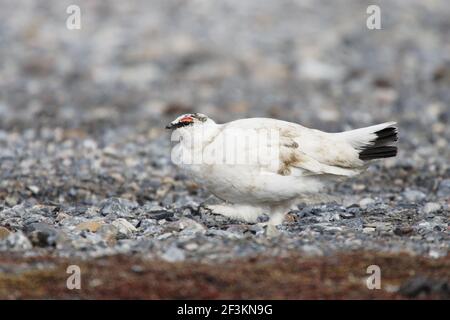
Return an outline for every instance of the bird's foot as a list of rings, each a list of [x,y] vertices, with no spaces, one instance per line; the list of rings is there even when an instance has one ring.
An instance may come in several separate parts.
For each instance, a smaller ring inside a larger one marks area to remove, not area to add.
[[[276,237],[280,235],[280,230],[278,230],[276,225],[271,224],[268,222],[261,222],[263,223],[258,223],[258,226],[262,227],[264,230],[264,235],[269,238]]]
[[[275,237],[280,235],[281,233],[277,226],[282,224],[285,217],[285,214],[281,213],[275,213],[270,217],[269,221],[262,223],[259,224],[260,226],[265,227],[265,235],[268,237]]]
[[[276,225],[268,224],[265,231],[265,235],[270,238],[272,237],[276,237],[280,235],[281,233],[279,229],[278,229]]]
[[[210,211],[213,214],[217,214],[225,216],[232,219],[242,220],[251,223],[256,223],[258,216],[263,213],[257,208],[249,206],[243,205],[239,205],[231,204],[227,205],[223,204],[219,204],[217,205],[205,205],[205,209]]]

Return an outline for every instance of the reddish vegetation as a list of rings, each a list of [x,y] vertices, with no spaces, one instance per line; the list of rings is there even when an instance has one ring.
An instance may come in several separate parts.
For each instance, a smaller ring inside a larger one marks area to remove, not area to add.
[[[75,261],[50,258],[23,258],[11,256],[0,258],[0,298],[64,298],[105,299],[109,298],[168,299],[336,299],[391,299],[408,298],[404,294],[405,290],[394,292],[390,288],[400,287],[412,279],[422,278],[445,283],[440,290],[429,290],[420,286],[409,292],[416,298],[448,298],[448,283],[450,279],[450,257],[430,259],[405,255],[360,253],[342,254],[330,257],[308,257],[292,256],[284,258],[261,257],[216,264],[210,264],[189,262],[175,263],[141,259],[136,257],[122,256],[107,257],[89,261]],[[66,267],[71,264],[79,264],[82,272],[82,289],[70,291],[66,287]],[[382,271],[382,290],[368,290],[365,283],[367,266],[373,264],[380,266]],[[47,268],[37,267],[48,264]]]

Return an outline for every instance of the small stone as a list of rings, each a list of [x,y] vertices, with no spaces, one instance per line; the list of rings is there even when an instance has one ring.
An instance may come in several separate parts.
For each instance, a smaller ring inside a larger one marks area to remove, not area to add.
[[[208,229],[206,233],[207,236],[219,237],[224,238],[235,239],[239,239],[243,237],[243,235],[238,233],[228,231],[224,230],[210,229]]]
[[[139,230],[143,230],[143,234],[146,236],[153,236],[159,234],[163,231],[163,229],[157,222],[157,220],[151,219],[144,219],[140,221],[139,226]]]
[[[11,231],[10,231],[6,228],[2,226],[0,226],[0,240],[2,240],[8,237],[11,233]]]
[[[351,211],[348,211],[340,213],[340,216],[344,219],[350,219],[355,217],[355,213]]]
[[[19,199],[15,196],[7,196],[5,200],[6,204],[11,207],[12,207],[18,204]]]
[[[402,195],[405,199],[411,202],[419,202],[425,199],[426,197],[426,196],[423,192],[416,190],[405,190]]]
[[[41,247],[54,246],[56,245],[58,235],[58,231],[52,226],[48,224],[44,223],[33,223],[26,226],[25,231],[28,237],[33,244],[33,245]]]
[[[173,217],[174,213],[166,210],[156,210],[158,211],[154,211],[148,212],[149,216],[149,218],[157,220],[166,219]]]
[[[441,209],[441,205],[438,203],[437,203],[430,202],[425,204],[422,210],[423,213],[428,214],[434,213],[439,211]]]
[[[264,234],[265,231],[262,225],[260,224],[256,224],[249,226],[248,229],[251,233],[256,235],[260,235]],[[239,234],[240,233],[242,234],[243,232],[237,232],[240,230],[233,230],[231,227],[226,230],[232,232]]]
[[[32,186],[28,186],[28,189],[34,194],[38,194],[40,190],[39,187],[38,187],[34,185],[30,185]]]
[[[6,238],[0,242],[0,249],[4,250],[17,251],[23,251],[32,249],[32,245],[29,239],[20,231],[14,233],[12,233]]]
[[[323,252],[318,246],[306,244],[306,245],[301,246],[301,249],[302,253],[303,253],[310,256],[322,256],[323,254]]]
[[[174,245],[173,245],[160,257],[165,260],[169,262],[176,262],[185,260],[185,255],[184,251]]]
[[[131,211],[138,207],[137,203],[125,199],[117,198],[111,198],[103,200],[100,204],[100,212],[104,217],[110,214],[115,215],[121,217],[132,217]]]
[[[125,219],[124,218],[121,218],[117,219],[111,224],[117,228],[119,234],[124,237],[128,238],[134,232],[138,230],[130,223]]]
[[[376,231],[376,228],[370,227],[366,227],[364,228],[363,229],[363,233],[372,233]]]
[[[139,265],[134,265],[131,267],[131,271],[135,273],[140,273],[144,272],[145,268],[143,266]]]
[[[343,231],[343,228],[342,227],[334,226],[323,226],[323,229],[321,229],[325,232],[334,233]]]
[[[167,233],[162,234],[157,237],[157,240],[164,240],[169,238],[172,237],[172,233],[171,232],[167,232]]]
[[[432,224],[430,222],[424,221],[422,223],[421,221],[418,225],[418,227],[422,228],[420,229],[431,230],[432,228]]]
[[[354,191],[361,192],[359,191],[364,191],[366,189],[366,185],[364,184],[356,184],[356,183],[352,185],[352,190]]]
[[[112,245],[116,243],[118,233],[118,229],[116,226],[109,224],[104,224],[98,229],[96,233],[100,235],[105,242],[110,245]]]
[[[166,228],[170,231],[189,231],[194,233],[199,232],[204,232],[206,231],[206,227],[192,219],[186,218],[182,218],[177,221],[169,223]]]
[[[374,228],[375,230],[382,231],[392,231],[392,226],[390,223],[378,221],[373,221],[375,222],[366,223],[362,226],[365,228]]]
[[[440,182],[439,187],[437,193],[438,197],[450,198],[450,179],[445,179]]]
[[[86,221],[81,223],[77,225],[75,229],[81,231],[86,230],[92,232],[97,232],[97,231],[104,223],[103,221],[93,220],[89,221]]]
[[[375,200],[371,198],[366,198],[362,199],[359,203],[359,206],[364,209],[365,209],[370,205],[375,203]]]
[[[71,216],[65,213],[62,212],[58,213],[58,214],[55,219],[56,222],[60,222],[67,218],[71,218],[69,217]]]
[[[396,227],[393,232],[397,235],[400,236],[411,234],[414,230],[412,227],[408,226],[402,226],[400,227]]]
[[[437,259],[441,257],[446,256],[446,253],[439,252],[438,250],[430,250],[428,254],[430,258]]]
[[[191,251],[195,250],[199,247],[197,243],[189,243],[185,245],[184,248],[189,251]]]
[[[322,81],[327,80],[329,81],[339,79],[343,76],[343,70],[340,66],[328,64],[322,61],[311,58],[307,58],[298,66],[297,71],[299,76],[304,79],[315,81]],[[331,119],[336,119],[336,115],[334,113]]]

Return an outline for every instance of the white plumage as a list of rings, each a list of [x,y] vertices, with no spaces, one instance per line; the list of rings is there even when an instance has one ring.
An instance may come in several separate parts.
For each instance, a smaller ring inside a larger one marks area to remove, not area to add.
[[[285,214],[298,197],[320,192],[324,186],[332,182],[356,175],[366,168],[369,160],[395,156],[398,149],[393,145],[397,139],[397,130],[393,121],[369,127],[338,133],[329,133],[304,127],[298,124],[274,119],[262,118],[243,119],[223,124],[217,124],[205,115],[197,113],[182,115],[166,126],[174,131],[171,139],[177,143],[172,152],[172,160],[183,169],[195,180],[219,198],[224,200],[224,204],[209,207],[215,213],[254,223],[263,212],[270,216],[269,225],[276,225],[281,223]],[[235,161],[239,156],[242,161]]]

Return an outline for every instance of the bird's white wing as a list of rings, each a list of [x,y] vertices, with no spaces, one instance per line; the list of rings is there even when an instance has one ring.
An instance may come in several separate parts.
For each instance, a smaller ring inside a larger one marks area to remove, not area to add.
[[[282,142],[280,149],[280,168],[278,173],[284,175],[295,174],[295,169],[301,169],[304,171],[303,175],[320,175],[324,174],[342,176],[351,176],[359,173],[364,166],[363,162],[359,160],[357,151],[346,142],[337,138],[334,134],[327,133],[317,130],[302,128],[300,130],[296,128],[287,128],[280,131],[280,139]]]
[[[282,175],[324,175],[351,176],[359,173],[364,167],[364,162],[358,158],[358,151],[347,141],[337,134],[324,132],[319,130],[311,129],[292,123],[273,119],[260,118],[256,119],[245,119],[232,122],[226,125],[227,128],[251,129],[258,131],[265,130],[275,130],[277,133],[277,139],[270,138],[267,142],[272,147],[276,143],[278,147],[278,166],[265,168],[270,171]],[[246,145],[246,152],[253,153],[259,153],[261,145]],[[255,150],[249,152],[247,148]]]

